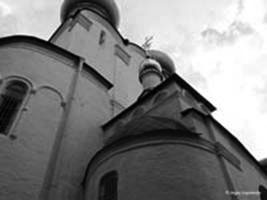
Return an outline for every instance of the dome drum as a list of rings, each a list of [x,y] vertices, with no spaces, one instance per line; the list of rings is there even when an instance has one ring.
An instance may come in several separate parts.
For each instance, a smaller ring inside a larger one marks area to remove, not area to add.
[[[157,74],[160,78],[161,80],[163,79],[162,74],[162,70],[161,66],[156,60],[150,59],[146,59],[141,65],[139,69],[139,81],[142,82],[142,77],[147,74],[149,73],[153,73]]]
[[[105,18],[109,21],[111,25],[117,28],[119,24],[119,12],[118,8],[116,4],[113,0],[65,0],[62,6],[61,11],[61,20],[63,21],[67,19],[72,14],[82,9],[86,9],[94,11],[99,14]]]

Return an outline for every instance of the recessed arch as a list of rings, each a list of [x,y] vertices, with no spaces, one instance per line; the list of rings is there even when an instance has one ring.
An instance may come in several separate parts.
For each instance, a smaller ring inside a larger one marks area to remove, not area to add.
[[[39,86],[36,90],[36,92],[38,92],[45,89],[49,90],[55,93],[59,98],[61,102],[61,104],[65,104],[66,100],[65,102],[65,97],[63,95],[59,90],[54,87],[50,85],[41,85],[43,86]]]

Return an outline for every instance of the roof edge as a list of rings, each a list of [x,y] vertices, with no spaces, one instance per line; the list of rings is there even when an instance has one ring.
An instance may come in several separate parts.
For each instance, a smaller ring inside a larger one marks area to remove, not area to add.
[[[9,36],[1,38],[0,39],[0,47],[3,46],[4,46],[11,44],[22,43],[27,43],[29,44],[43,47],[49,50],[57,53],[68,58],[77,62],[79,62],[79,61],[81,57],[70,52],[64,49],[49,42],[33,36],[23,35],[16,35],[12,36]]]
[[[16,36],[11,36],[0,38],[0,49],[2,45],[3,46],[6,46],[10,44],[23,43],[27,43],[31,45],[35,45],[40,47],[40,46],[52,52],[55,52],[68,59],[73,60],[74,63],[79,63],[80,59],[83,59],[79,56],[74,54],[73,53],[53,44],[44,40],[40,39],[36,37],[24,35],[14,35]],[[88,64],[84,62],[83,68],[93,75],[96,79],[100,81],[107,89],[111,89],[114,85],[110,82],[104,77],[96,70]]]
[[[104,130],[120,118],[124,116],[127,113],[132,110],[141,103],[147,100],[148,99],[160,90],[174,81],[179,84],[186,89],[188,89],[196,99],[204,103],[212,112],[216,110],[216,107],[214,106],[199,93],[191,86],[184,80],[179,76],[176,74],[174,74],[171,76],[165,81],[158,86],[156,87],[146,95],[143,98],[139,99],[123,111],[119,114],[103,125],[102,127]]]
[[[234,135],[221,124],[212,116],[210,115],[206,116],[215,124],[219,127],[218,128],[222,129],[224,134],[225,132],[230,138],[231,139],[239,146],[241,147],[241,148],[248,156],[256,165],[261,171],[265,176],[266,179],[267,177],[267,171],[265,170],[264,169],[260,164],[260,163],[247,149]]]

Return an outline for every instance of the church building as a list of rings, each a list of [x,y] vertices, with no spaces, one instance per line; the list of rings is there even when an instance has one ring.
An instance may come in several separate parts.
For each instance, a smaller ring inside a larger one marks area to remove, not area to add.
[[[120,18],[119,11],[115,0],[64,0],[61,10],[61,24],[48,41],[29,36],[13,36],[0,38],[0,200],[216,200],[262,200],[266,198],[267,176],[267,161],[258,162],[252,155],[237,139],[212,116],[216,107],[175,72],[176,67],[171,58],[162,51],[144,48],[123,37],[118,30]]]

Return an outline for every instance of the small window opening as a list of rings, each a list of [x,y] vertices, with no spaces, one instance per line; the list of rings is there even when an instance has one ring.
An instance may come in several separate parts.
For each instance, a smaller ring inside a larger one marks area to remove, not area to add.
[[[7,135],[10,128],[15,118],[15,117],[19,110],[21,105],[23,102],[28,90],[28,86],[24,83],[20,81],[11,81],[11,82],[7,84],[3,90],[2,94],[0,96],[0,134],[2,134]]]
[[[104,44],[106,35],[105,31],[101,31],[100,35],[99,42],[100,45]]]
[[[117,200],[117,191],[118,177],[117,172],[113,171],[114,172],[110,172],[103,176],[100,181],[99,194],[99,200]]]
[[[260,199],[263,200],[267,200],[267,190],[264,186],[260,185],[258,189],[259,189],[260,195]]]

